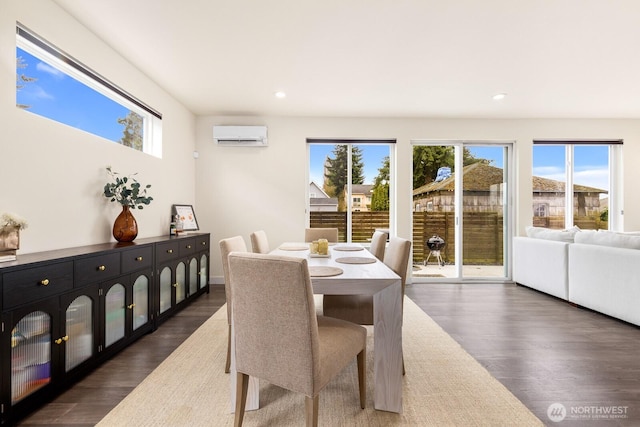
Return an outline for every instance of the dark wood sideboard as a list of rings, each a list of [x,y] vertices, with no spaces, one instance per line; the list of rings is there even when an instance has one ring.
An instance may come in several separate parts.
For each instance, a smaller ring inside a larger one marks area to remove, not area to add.
[[[10,424],[51,399],[93,369],[146,333],[152,332],[165,320],[187,305],[196,297],[209,291],[208,279],[210,264],[210,233],[199,233],[140,239],[130,243],[108,243],[20,255],[16,261],[0,263],[0,305],[2,309],[0,339],[0,423]]]

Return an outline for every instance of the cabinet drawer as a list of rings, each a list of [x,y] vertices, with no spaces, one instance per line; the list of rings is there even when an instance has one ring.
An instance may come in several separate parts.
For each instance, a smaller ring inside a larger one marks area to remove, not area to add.
[[[49,264],[45,266],[26,269],[9,273],[3,274],[3,309],[14,307],[19,305],[55,295],[64,292],[73,288],[73,261],[59,263]]]
[[[77,260],[76,259],[74,268],[75,282],[75,287],[80,287],[92,283],[96,283],[120,275],[120,253],[111,253],[109,254],[95,256]]]
[[[179,240],[169,242],[156,245],[156,251],[157,262],[160,263],[175,259],[180,256],[179,248],[181,243]]]
[[[196,237],[196,251],[201,251],[208,250],[209,248],[209,235],[204,235],[206,236],[200,236]]]
[[[191,255],[196,252],[196,239],[194,238],[190,238],[188,239],[184,239],[180,241],[180,245],[179,252],[181,257],[183,257]]]
[[[145,246],[139,248],[123,251],[121,261],[122,269],[122,273],[129,273],[144,268],[149,268],[152,264],[153,251],[152,246]]]

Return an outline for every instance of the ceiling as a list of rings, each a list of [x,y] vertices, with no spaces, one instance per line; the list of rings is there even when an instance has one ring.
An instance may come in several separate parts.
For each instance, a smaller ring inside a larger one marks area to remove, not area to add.
[[[133,0],[53,0],[197,115],[257,115],[347,117],[557,118],[640,118],[640,1],[634,0],[325,0]],[[491,99],[497,92],[508,94],[501,102]],[[275,91],[286,91],[286,98],[275,98]]]

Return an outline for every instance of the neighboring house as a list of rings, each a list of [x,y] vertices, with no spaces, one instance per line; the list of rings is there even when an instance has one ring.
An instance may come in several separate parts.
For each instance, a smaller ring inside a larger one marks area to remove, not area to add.
[[[373,185],[361,185],[355,184],[351,186],[352,212],[366,212],[370,211],[371,205],[371,200]]]
[[[332,198],[327,195],[322,189],[322,188],[312,181],[309,185],[310,211],[338,211],[338,202],[337,198]]]
[[[488,165],[484,163],[474,163],[463,168],[463,204],[465,212],[489,212],[502,211],[503,199],[502,188],[504,180],[503,169]],[[454,202],[455,177],[453,174],[439,181],[434,181],[413,190],[413,211],[454,212]],[[533,177],[533,200],[534,216],[564,216],[564,199],[565,183],[540,177]],[[605,190],[574,184],[574,203],[578,215],[585,216],[599,213],[601,209],[600,195],[608,192]]]

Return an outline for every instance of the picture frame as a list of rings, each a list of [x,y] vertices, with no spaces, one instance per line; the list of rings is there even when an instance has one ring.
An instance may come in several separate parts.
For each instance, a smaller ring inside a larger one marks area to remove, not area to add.
[[[193,209],[192,205],[173,204],[172,207],[172,218],[174,218],[177,214],[181,220],[183,224],[182,231],[195,231],[199,230],[199,228],[194,210]]]

